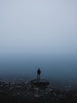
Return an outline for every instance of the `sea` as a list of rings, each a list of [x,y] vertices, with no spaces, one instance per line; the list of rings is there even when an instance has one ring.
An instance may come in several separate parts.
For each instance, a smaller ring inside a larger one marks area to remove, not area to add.
[[[36,79],[37,77],[37,69],[40,68],[41,72],[40,77],[41,79],[45,79],[49,81],[51,86],[54,88],[54,87],[59,88],[66,88],[77,89],[77,55],[73,55],[69,54],[71,55],[63,54],[36,54],[20,53],[4,53],[0,54],[0,80],[7,81],[11,81],[9,82],[16,81],[20,80],[29,81],[33,79]]]

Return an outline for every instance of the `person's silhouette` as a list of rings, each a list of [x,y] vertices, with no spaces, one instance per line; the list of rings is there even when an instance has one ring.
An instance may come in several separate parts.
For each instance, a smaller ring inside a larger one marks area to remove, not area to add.
[[[40,76],[41,72],[40,68],[38,68],[37,73],[37,79],[40,80]]]

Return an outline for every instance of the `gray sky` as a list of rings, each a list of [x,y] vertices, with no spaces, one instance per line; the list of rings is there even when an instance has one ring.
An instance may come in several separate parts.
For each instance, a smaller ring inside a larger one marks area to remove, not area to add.
[[[77,51],[77,0],[0,0],[0,53],[12,52],[17,52],[34,53],[76,53]]]

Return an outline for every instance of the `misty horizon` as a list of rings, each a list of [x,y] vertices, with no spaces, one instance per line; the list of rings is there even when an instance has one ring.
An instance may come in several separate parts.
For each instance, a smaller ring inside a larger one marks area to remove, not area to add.
[[[55,81],[69,82],[77,84],[76,83],[77,77],[76,73],[77,75],[77,57],[75,56],[60,56],[56,55],[58,56],[54,55],[56,56],[52,55],[48,56],[43,55],[42,57],[42,55],[38,56],[39,55],[35,56],[34,55],[32,56],[28,56],[24,54],[10,54],[6,55],[7,54],[3,55],[2,54],[2,58],[0,55],[0,79],[1,77],[6,79],[6,80],[10,77],[12,80],[13,78],[16,79],[14,78],[26,79],[28,80],[36,78],[37,75],[36,72],[39,67],[42,71],[41,78],[43,78],[54,81],[57,80]]]

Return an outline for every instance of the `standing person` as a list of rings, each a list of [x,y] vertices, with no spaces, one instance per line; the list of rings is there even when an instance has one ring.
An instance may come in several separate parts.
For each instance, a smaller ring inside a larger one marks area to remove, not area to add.
[[[37,80],[40,80],[40,76],[41,72],[40,68],[38,68],[37,73]]]

